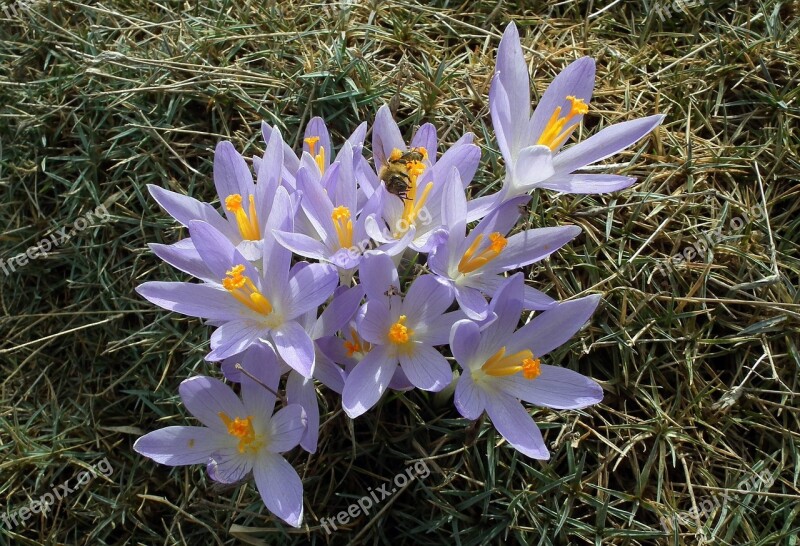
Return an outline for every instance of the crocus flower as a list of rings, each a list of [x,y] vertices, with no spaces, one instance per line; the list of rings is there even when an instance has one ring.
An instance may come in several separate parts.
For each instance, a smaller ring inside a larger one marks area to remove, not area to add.
[[[508,237],[508,233],[520,218],[519,207],[527,201],[527,195],[505,202],[478,223],[476,227],[466,234],[467,203],[457,171],[453,170],[447,186],[442,204],[442,216],[448,231],[439,245],[430,253],[428,263],[432,271],[452,285],[459,305],[469,318],[479,320],[487,319],[488,307],[484,294],[492,296],[505,280],[505,273],[536,262],[550,255],[578,235],[581,230],[576,226],[549,227],[525,230]],[[546,310],[555,303],[553,299],[531,287],[525,285],[523,295],[524,309]]]
[[[595,64],[592,58],[584,57],[573,62],[554,79],[531,116],[530,80],[516,27],[512,21],[506,29],[498,49],[496,71],[489,94],[491,116],[499,147],[506,164],[506,175],[500,197],[506,199],[529,192],[535,188],[543,188],[566,193],[602,193],[616,191],[627,187],[635,182],[635,178],[609,174],[575,174],[576,171],[619,152],[636,142],[660,124],[664,116],[656,115],[624,122],[607,127],[588,139],[562,152],[560,150],[588,111],[594,84]]]
[[[364,285],[367,301],[357,317],[357,334],[371,345],[371,349],[347,376],[342,394],[344,411],[352,418],[362,415],[377,402],[387,388],[399,363],[410,382],[417,388],[430,391],[439,391],[452,381],[452,371],[445,358],[433,346],[446,344],[451,326],[464,315],[460,312],[446,313],[454,298],[452,289],[434,275],[423,275],[413,281],[404,299],[399,294],[400,284],[396,268],[388,255],[380,253],[366,255],[359,270],[359,277]]]
[[[279,243],[295,253],[305,257],[331,263],[346,271],[357,267],[364,252],[373,246],[364,226],[365,218],[372,214],[380,213],[384,194],[380,192],[374,192],[363,208],[359,208],[358,189],[353,169],[353,150],[349,143],[345,143],[337,158],[340,162],[327,184],[321,184],[319,180],[313,177],[309,167],[301,167],[297,173],[297,188],[302,194],[301,207],[311,227],[309,234],[299,232],[275,231],[274,234]],[[380,250],[393,255],[403,250],[410,242],[411,232],[403,238],[381,246]]]
[[[211,225],[221,233],[249,260],[261,259],[261,248],[264,238],[270,236],[266,226],[275,198],[276,190],[281,183],[284,157],[284,144],[279,131],[275,130],[271,134],[255,183],[247,164],[230,142],[223,141],[217,145],[214,157],[214,181],[220,201],[223,205],[225,217],[221,216],[213,206],[193,198],[152,185],[147,185],[151,194],[161,207],[180,223],[187,227],[192,220],[201,220]],[[181,270],[181,260],[187,259],[188,252],[179,252],[177,258],[170,249],[162,246],[154,249],[160,257]]]
[[[224,483],[236,483],[252,472],[260,495],[269,510],[290,525],[299,527],[303,516],[302,483],[296,471],[280,454],[290,450],[298,444],[306,428],[306,418],[303,408],[296,404],[288,405],[273,415],[275,395],[258,383],[275,382],[277,378],[268,376],[275,371],[263,366],[253,372],[256,381],[246,376],[241,381],[241,401],[226,384],[214,378],[199,376],[182,381],[179,390],[182,401],[190,413],[200,421],[203,426],[172,426],[151,432],[138,439],[133,446],[135,451],[161,464],[172,466],[206,464],[209,476],[216,481]]]
[[[340,367],[335,364],[320,350],[316,351],[313,378],[305,377],[280,361],[270,347],[264,344],[253,344],[242,354],[225,360],[222,365],[222,370],[228,380],[239,382],[244,374],[235,366],[239,364],[245,372],[251,372],[263,367],[274,368],[278,370],[275,383],[266,386],[276,391],[278,387],[277,377],[288,372],[286,383],[286,393],[288,404],[299,404],[304,408],[308,421],[308,425],[300,443],[301,447],[310,453],[316,452],[319,435],[320,414],[315,383],[315,379],[339,393],[343,387],[345,375]],[[364,294],[362,286],[358,285],[349,288],[339,287],[334,297],[318,317],[315,309],[297,319],[313,341],[332,335],[349,323],[356,313]]]
[[[424,124],[411,139],[411,148],[422,156],[422,160],[410,159],[405,163],[409,186],[404,199],[391,193],[383,201],[383,214],[367,218],[366,227],[369,234],[376,241],[388,243],[401,238],[411,229],[414,233],[410,248],[420,252],[428,252],[436,242],[435,235],[441,226],[441,203],[445,180],[453,168],[458,169],[464,188],[471,182],[480,161],[480,149],[472,143],[473,135],[468,132],[436,160],[437,144],[436,129],[430,124]],[[386,169],[391,161],[397,161],[409,150],[388,108],[385,104],[378,111],[373,129],[373,150],[376,173],[371,174],[371,184],[377,187],[381,185],[378,175]]]
[[[326,264],[297,264],[291,268],[291,252],[282,247],[273,239],[265,239],[261,272],[246,260],[227,238],[205,222],[193,221],[190,225],[190,232],[195,248],[217,281],[198,284],[182,282],[148,282],[137,287],[137,292],[154,304],[187,315],[208,319],[218,326],[211,337],[211,351],[206,358],[215,362],[243,352],[246,348],[262,339],[269,339],[286,363],[305,377],[311,377],[315,360],[313,343],[297,319],[310,311],[314,311],[332,295],[338,283],[336,268]],[[283,187],[276,192],[275,213],[268,225],[272,229],[291,229],[291,201]]]
[[[455,403],[457,410],[467,419],[476,420],[485,410],[499,433],[515,448],[524,454],[537,459],[549,459],[549,454],[540,431],[519,400],[555,409],[579,409],[600,402],[603,397],[602,388],[594,381],[572,370],[541,363],[541,359],[572,337],[590,317],[599,302],[599,296],[595,295],[560,303],[539,315],[515,332],[522,307],[523,275],[517,274],[508,279],[497,292],[490,305],[491,319],[482,325],[469,320],[461,320],[453,326],[450,339],[451,351],[463,371],[456,386]]]

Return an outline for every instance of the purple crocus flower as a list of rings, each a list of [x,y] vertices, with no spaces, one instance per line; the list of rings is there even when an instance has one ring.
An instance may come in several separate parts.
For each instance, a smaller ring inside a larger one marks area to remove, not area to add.
[[[505,161],[507,171],[500,197],[506,199],[529,192],[535,188],[543,188],[565,193],[591,194],[611,192],[626,188],[635,182],[635,178],[609,174],[575,174],[576,171],[619,152],[636,142],[660,124],[665,116],[656,115],[620,123],[607,127],[588,139],[562,152],[559,151],[587,112],[594,85],[595,61],[588,57],[580,58],[569,65],[553,80],[531,116],[530,81],[516,26],[512,21],[506,29],[498,49],[496,71],[489,94],[491,116],[499,147]]]
[[[453,168],[457,169],[465,189],[471,181],[480,162],[480,149],[472,143],[473,135],[468,132],[436,160],[438,142],[435,128],[429,123],[419,128],[411,141],[411,149],[422,155],[422,160],[411,160],[406,163],[409,177],[409,186],[404,199],[389,193],[383,201],[383,214],[367,218],[366,227],[369,234],[373,239],[382,243],[390,243],[401,238],[409,231],[414,232],[410,247],[418,252],[428,252],[437,240],[433,235],[439,232],[441,225],[441,204],[445,180]],[[399,127],[392,117],[388,107],[384,105],[378,111],[373,129],[373,151],[376,172],[367,177],[367,185],[372,185],[376,190],[382,184],[378,175],[387,168],[390,161],[397,161],[409,148],[402,137]],[[479,217],[470,216],[471,221]]]
[[[138,293],[158,306],[187,315],[208,319],[218,326],[211,337],[211,351],[206,358],[215,362],[240,353],[252,344],[268,338],[288,365],[305,377],[311,377],[315,360],[313,343],[297,319],[310,311],[314,311],[332,295],[338,283],[336,268],[326,264],[296,264],[291,268],[291,253],[271,238],[265,239],[261,272],[246,260],[227,238],[206,222],[192,221],[190,231],[195,248],[216,281],[198,284],[182,282],[147,282],[136,288]],[[272,221],[267,224],[270,229],[291,229],[291,201],[284,188],[278,188]]]
[[[515,198],[504,203],[483,219],[467,235],[466,230],[467,203],[457,171],[453,170],[445,191],[445,198],[442,202],[442,216],[448,231],[441,242],[429,255],[428,263],[432,271],[452,285],[459,305],[469,318],[480,321],[487,317],[488,305],[483,295],[493,295],[505,280],[505,273],[541,260],[553,253],[578,235],[581,230],[576,226],[551,227],[525,230],[508,237],[508,233],[516,224],[520,216],[519,207],[527,201],[527,196]],[[555,303],[553,299],[532,287],[524,286],[524,309],[546,310]]]
[[[579,409],[601,402],[604,390],[596,382],[572,370],[540,363],[541,358],[570,339],[586,323],[601,299],[596,295],[560,303],[539,315],[515,332],[523,304],[522,292],[523,284],[522,274],[515,274],[500,287],[490,305],[491,319],[482,325],[469,320],[462,320],[455,324],[451,332],[450,347],[456,360],[463,370],[455,389],[455,406],[466,419],[476,420],[485,410],[500,434],[515,448],[524,454],[537,459],[549,459],[549,454],[540,431],[520,401],[558,409]]]
[[[213,206],[188,196],[167,190],[154,185],[147,185],[150,193],[163,209],[184,226],[195,220],[207,222],[221,233],[249,260],[261,259],[263,239],[269,235],[266,225],[274,203],[276,191],[281,183],[284,157],[284,144],[279,131],[275,130],[271,134],[255,183],[247,164],[230,142],[224,141],[217,145],[214,157],[214,180],[218,195],[223,206],[225,217],[221,216]],[[181,249],[160,245],[152,245],[154,252],[168,263],[183,270],[188,253]],[[197,262],[197,254],[192,256]]]
[[[306,378],[280,361],[269,346],[262,344],[254,344],[242,354],[225,360],[222,365],[222,370],[228,380],[240,382],[244,374],[235,366],[239,363],[246,373],[264,367],[278,369],[274,384],[266,385],[273,390],[278,390],[278,377],[288,372],[286,383],[286,394],[288,403],[300,404],[304,409],[309,423],[300,443],[301,447],[310,453],[316,452],[319,435],[320,414],[315,383],[315,379],[339,393],[343,387],[345,375],[340,367],[335,364],[320,350],[316,351],[313,378]],[[335,296],[318,317],[315,309],[297,319],[313,341],[332,335],[351,321],[358,309],[364,294],[363,287],[359,285],[349,288],[339,287]]]
[[[231,388],[217,379],[203,376],[198,376],[182,381],[179,390],[182,400],[189,412],[199,420],[203,426],[172,426],[151,432],[138,439],[133,446],[135,451],[161,464],[176,466],[206,464],[209,476],[217,482],[234,483],[243,479],[252,471],[260,496],[269,510],[291,526],[299,527],[303,516],[302,483],[296,471],[280,454],[297,446],[306,428],[306,418],[303,408],[297,404],[288,405],[273,415],[275,395],[251,378],[244,376],[241,382],[241,401]],[[254,378],[265,384],[278,381],[273,369],[263,367],[253,371]]]
[[[452,288],[433,275],[423,275],[414,280],[404,298],[399,295],[400,285],[397,271],[390,257],[384,253],[367,254],[361,264],[359,275],[366,292],[367,302],[360,311],[356,321],[358,335],[372,345],[371,349],[353,369],[346,379],[342,395],[344,411],[352,418],[362,415],[377,402],[387,388],[399,364],[411,384],[418,388],[429,391],[440,391],[452,381],[452,371],[445,358],[433,346],[446,344],[451,326],[464,315],[459,311],[446,313],[454,298]]]
[[[372,242],[365,229],[364,222],[366,217],[381,212],[384,193],[374,192],[364,206],[363,210],[359,208],[359,196],[354,167],[353,149],[347,141],[337,157],[338,164],[336,170],[329,170],[332,174],[327,184],[323,184],[311,174],[311,167],[301,167],[297,173],[297,188],[302,194],[301,206],[311,228],[309,234],[297,232],[275,231],[274,235],[283,246],[304,257],[332,263],[343,270],[343,274],[357,267],[364,252],[371,247]],[[380,250],[393,255],[403,251],[410,241],[411,233],[404,238],[381,246]]]

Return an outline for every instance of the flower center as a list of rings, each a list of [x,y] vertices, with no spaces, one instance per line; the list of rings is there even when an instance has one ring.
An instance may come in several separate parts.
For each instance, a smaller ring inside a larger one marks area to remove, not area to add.
[[[422,209],[433,187],[433,182],[428,182],[420,193],[418,185],[418,178],[422,175],[426,168],[424,161],[428,159],[428,151],[423,147],[416,147],[405,153],[395,148],[389,158],[390,162],[396,163],[405,159],[405,166],[408,177],[409,186],[406,192],[406,198],[403,202],[404,206],[401,225],[394,237],[399,238],[413,225],[419,213]]]
[[[319,136],[304,138],[304,142],[308,145],[310,154],[314,159],[319,169],[321,174],[324,174],[325,168],[325,151],[324,147],[320,146],[319,153],[315,153],[316,151],[316,146],[320,139]]]
[[[463,274],[472,272],[482,267],[496,258],[504,250],[507,245],[507,239],[498,232],[494,232],[489,235],[489,243],[482,251],[476,254],[483,240],[483,234],[478,234],[459,262],[458,267],[458,271]]]
[[[499,377],[513,375],[521,371],[525,379],[532,380],[536,378],[541,374],[540,365],[540,360],[533,357],[531,350],[525,350],[506,356],[506,347],[504,346],[481,366],[481,370],[488,375]]]
[[[238,301],[252,310],[263,315],[269,315],[273,309],[271,304],[267,298],[263,296],[248,276],[243,274],[246,267],[242,264],[238,264],[226,272],[227,277],[222,280],[223,287]]]
[[[244,453],[247,449],[254,453],[263,445],[263,441],[256,436],[252,424],[252,415],[243,419],[238,417],[232,419],[224,412],[217,413],[227,428],[228,434],[239,439],[238,448],[239,453]]]
[[[331,217],[333,221],[336,232],[338,236],[339,243],[341,248],[349,248],[353,246],[352,237],[353,239],[353,225],[348,207],[340,206],[333,209]]]
[[[575,116],[586,114],[589,109],[584,100],[573,96],[567,96],[566,98],[570,103],[570,111],[561,117],[562,108],[560,106],[556,108],[537,142],[538,145],[544,145],[549,147],[554,152],[570,135],[578,125],[579,121],[568,126],[567,125]]]
[[[249,213],[244,211],[242,194],[231,194],[225,200],[225,206],[227,210],[234,213],[239,231],[243,239],[248,240],[258,240],[261,238],[255,204],[255,200],[253,195],[249,195]]]
[[[344,346],[347,351],[347,357],[353,357],[356,352],[363,356],[371,350],[371,344],[360,338],[356,330],[351,327],[350,330],[351,342],[345,339]]]
[[[404,324],[407,318],[407,315],[400,315],[397,322],[392,325],[389,329],[388,338],[390,342],[397,345],[401,345],[409,342],[412,335],[413,335],[413,331],[406,326]]]

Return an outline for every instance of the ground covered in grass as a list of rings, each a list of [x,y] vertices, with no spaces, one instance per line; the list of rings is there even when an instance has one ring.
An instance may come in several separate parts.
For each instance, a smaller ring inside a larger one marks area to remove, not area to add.
[[[358,0],[337,2],[21,1],[5,3],[0,42],[0,258],[8,260],[64,227],[73,235],[45,256],[0,273],[0,518],[0,544],[538,544],[796,544],[800,522],[798,394],[800,390],[798,218],[800,45],[797,2],[697,2],[666,14],[657,0],[498,3],[484,1],[420,3]],[[603,404],[577,413],[530,408],[553,452],[549,463],[529,460],[505,444],[488,422],[469,427],[446,396],[416,392],[390,396],[363,418],[348,420],[335,396],[326,394],[319,453],[292,452],[289,458],[305,480],[305,528],[291,530],[267,513],[252,484],[224,487],[211,483],[200,466],[172,470],[135,455],[130,446],[140,434],[162,426],[187,423],[176,393],[181,380],[196,373],[220,374],[204,360],[210,332],[197,321],[156,309],[138,297],[133,287],[146,280],[185,280],[146,251],[146,242],[173,242],[186,234],[153,203],[144,186],[150,182],[206,200],[216,198],[210,175],[213,146],[228,138],[247,156],[262,152],[261,119],[278,126],[296,148],[309,117],[324,116],[338,141],[387,102],[408,134],[422,122],[434,122],[447,143],[472,130],[484,153],[473,195],[496,191],[503,170],[491,141],[487,94],[500,32],[512,18],[519,26],[538,98],[559,69],[582,54],[598,60],[598,87],[581,136],[614,122],[660,112],[668,116],[658,132],[615,159],[614,171],[640,178],[633,188],[607,197],[536,195],[527,220],[531,226],[578,223],[584,234],[529,274],[538,287],[559,299],[600,292],[604,302],[584,330],[550,359],[601,381],[606,393]],[[421,460],[431,470],[379,505],[380,513],[358,517],[329,535],[319,524]],[[21,510],[65,482],[72,489],[46,513],[23,519]],[[710,238],[708,253],[684,252]]]

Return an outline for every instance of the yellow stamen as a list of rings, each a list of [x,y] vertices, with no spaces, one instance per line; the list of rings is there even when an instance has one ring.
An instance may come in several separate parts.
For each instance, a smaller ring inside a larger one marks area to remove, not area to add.
[[[361,339],[355,329],[351,327],[350,332],[352,342],[345,340],[344,342],[344,346],[347,351],[347,357],[353,357],[355,353],[358,353],[364,355],[371,350],[371,344]]]
[[[504,250],[507,245],[507,239],[498,232],[494,232],[489,235],[489,245],[482,251],[475,255],[483,240],[483,234],[478,234],[459,262],[458,267],[458,271],[463,274],[470,273],[482,267],[496,258]]]
[[[397,322],[390,327],[388,334],[388,338],[390,342],[398,345],[408,343],[414,332],[403,324],[407,319],[406,315],[400,315]]]
[[[243,453],[247,450],[255,451],[261,446],[262,442],[257,438],[252,425],[252,415],[242,419],[237,416],[233,420],[224,412],[219,412],[218,415],[225,425],[229,434],[239,439],[238,449],[239,453]]]
[[[553,151],[563,144],[572,133],[579,123],[575,123],[567,126],[568,122],[578,115],[583,115],[587,113],[589,109],[584,100],[573,96],[567,96],[566,98],[570,103],[570,111],[562,117],[561,115],[562,109],[560,106],[556,108],[536,144],[548,146]]]
[[[255,204],[255,199],[253,195],[249,195],[249,211],[245,212],[243,205],[243,197],[239,194],[231,194],[226,198],[225,203],[226,209],[234,213],[239,231],[243,239],[248,240],[260,240],[260,231]]]
[[[319,153],[315,153],[316,149],[316,146],[320,139],[319,135],[303,139],[304,141],[309,147],[309,153],[314,159],[320,171],[320,173],[324,173],[325,167],[325,151],[324,147],[320,146]]]
[[[481,366],[481,370],[488,375],[500,377],[513,375],[521,371],[525,379],[532,380],[536,378],[540,375],[540,360],[533,357],[531,350],[525,350],[506,356],[506,347],[503,346]]]
[[[389,161],[395,162],[399,160],[402,157],[403,153],[400,149],[394,148],[391,153],[389,157]]]
[[[339,243],[341,248],[351,248],[353,245],[353,225],[348,207],[340,206],[333,209],[331,217],[338,237]]]
[[[241,264],[235,266],[226,272],[227,277],[222,280],[223,287],[239,302],[256,312],[263,315],[269,315],[273,309],[271,304],[267,298],[263,296],[248,276],[243,274],[245,270],[245,266]]]

